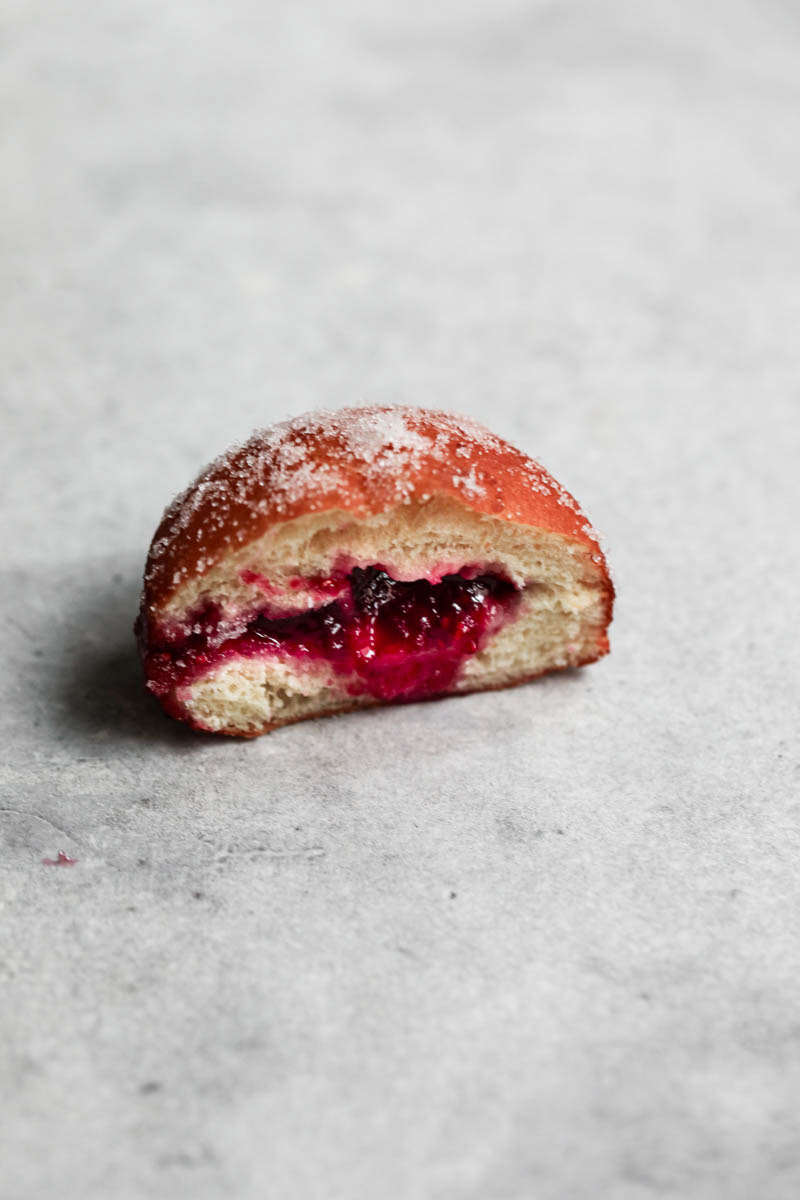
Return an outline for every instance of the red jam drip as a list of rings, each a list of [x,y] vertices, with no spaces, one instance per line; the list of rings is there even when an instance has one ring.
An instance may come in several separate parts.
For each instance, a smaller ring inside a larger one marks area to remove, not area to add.
[[[495,574],[478,574],[465,569],[462,573],[445,575],[439,583],[394,581],[381,567],[354,568],[347,577],[345,590],[337,599],[321,607],[288,616],[255,614],[244,633],[215,645],[215,633],[221,616],[216,608],[209,605],[190,622],[194,630],[188,637],[154,639],[145,652],[145,667],[149,688],[177,713],[175,691],[234,656],[289,655],[298,660],[327,662],[337,674],[349,677],[347,688],[351,695],[368,694],[384,701],[419,699],[446,691],[453,683],[463,660],[481,649],[488,634],[494,632],[514,606],[519,593],[512,583]]]
[[[66,867],[75,865],[78,860],[72,858],[66,854],[63,850],[59,850],[56,859],[44,858],[41,860],[43,865],[54,867]]]

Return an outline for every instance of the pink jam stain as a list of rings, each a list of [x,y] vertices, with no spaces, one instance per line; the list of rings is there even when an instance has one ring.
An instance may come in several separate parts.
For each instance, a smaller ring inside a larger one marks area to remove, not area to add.
[[[78,860],[72,858],[60,849],[56,859],[44,858],[41,861],[43,865],[54,867],[63,867],[72,866],[76,864]]]
[[[290,581],[290,586],[295,587],[303,586],[314,592],[331,597],[340,595],[348,582],[345,572],[332,576],[313,576],[304,581],[294,579]]]
[[[246,585],[251,586],[255,586],[266,595],[278,593],[280,589],[273,584],[267,577],[253,570],[244,568],[239,571],[240,580]]]
[[[397,581],[379,566],[352,569],[345,581],[346,589],[336,599],[316,609],[281,617],[265,612],[254,614],[244,633],[215,646],[215,631],[221,615],[212,604],[192,616],[186,624],[194,631],[188,635],[157,633],[143,649],[148,687],[173,715],[186,717],[176,691],[231,657],[287,654],[299,660],[327,662],[337,674],[350,676],[346,691],[355,696],[366,693],[382,701],[408,701],[443,693],[452,686],[463,660],[480,650],[488,634],[494,632],[517,604],[519,589],[501,576],[467,567],[457,574],[446,574],[434,583],[424,579],[409,582]],[[320,590],[320,580],[313,580],[314,587]]]
[[[302,589],[308,592],[315,593],[320,597],[334,598],[345,590],[347,583],[346,572],[339,572],[333,576],[320,576],[306,577],[294,576],[288,579],[289,589],[296,591]],[[255,586],[266,595],[274,595],[280,592],[281,588],[270,582],[267,577],[249,568],[239,570],[239,579],[248,586]]]

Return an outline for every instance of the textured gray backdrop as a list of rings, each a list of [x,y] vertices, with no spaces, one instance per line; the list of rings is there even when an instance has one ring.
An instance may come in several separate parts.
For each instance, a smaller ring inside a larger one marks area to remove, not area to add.
[[[800,1026],[797,475],[800,452],[800,9],[794,0],[347,0],[343,2],[6,0],[0,76],[4,141],[0,195],[3,548],[0,985],[1,1200],[216,1200],[647,1200],[794,1200],[800,1190]],[[535,454],[580,498],[608,541],[620,595],[611,658],[591,669],[512,692],[296,726],[249,745],[194,736],[164,721],[140,691],[130,631],[146,547],[162,507],[205,460],[258,425],[307,408],[364,400],[442,405],[473,413]],[[41,865],[61,848],[79,861],[69,869]]]

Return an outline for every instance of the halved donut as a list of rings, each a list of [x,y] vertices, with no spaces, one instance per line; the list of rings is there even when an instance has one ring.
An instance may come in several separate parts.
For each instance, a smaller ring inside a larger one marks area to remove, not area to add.
[[[586,665],[607,653],[614,592],[597,538],[576,502],[540,465],[472,420],[442,411],[378,406],[314,412],[258,433],[211,464],[166,510],[150,548],[136,629],[147,685],[171,715],[201,729],[249,737],[293,721],[370,705],[505,687],[557,669]]]

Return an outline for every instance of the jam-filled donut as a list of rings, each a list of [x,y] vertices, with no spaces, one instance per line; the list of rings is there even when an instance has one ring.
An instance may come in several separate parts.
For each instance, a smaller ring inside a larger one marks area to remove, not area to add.
[[[614,594],[604,556],[579,505],[540,465],[475,422],[446,412],[396,407],[363,407],[312,413],[262,431],[215,461],[167,508],[150,548],[136,629],[147,685],[169,714],[199,729],[251,737],[288,722],[367,706],[510,686],[553,670],[584,665],[606,654]]]

